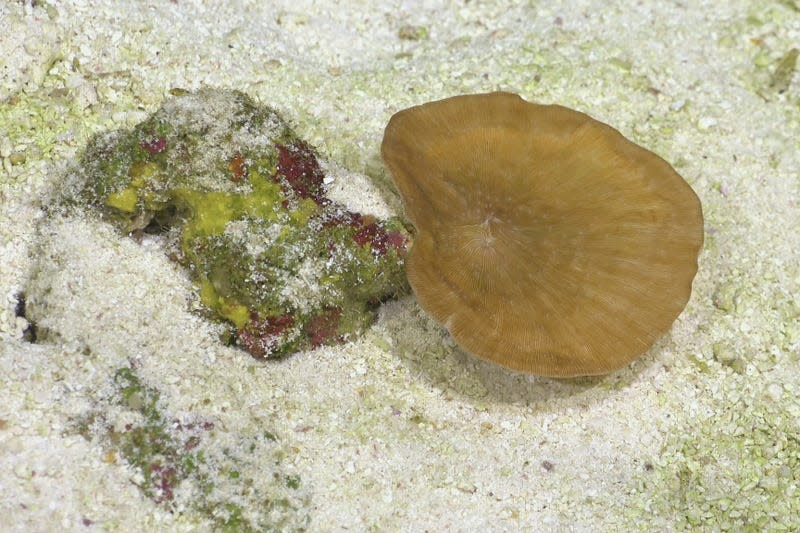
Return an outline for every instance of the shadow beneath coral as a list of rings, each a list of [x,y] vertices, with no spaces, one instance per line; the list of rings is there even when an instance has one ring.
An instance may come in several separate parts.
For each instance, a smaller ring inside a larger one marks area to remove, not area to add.
[[[377,326],[384,331],[393,347],[392,351],[402,360],[412,374],[451,397],[459,397],[472,404],[489,402],[529,406],[545,409],[547,403],[556,400],[570,399],[578,406],[590,401],[598,401],[604,395],[588,394],[602,388],[610,393],[627,387],[656,362],[664,338],[640,360],[610,375],[569,378],[552,378],[532,375],[507,369],[480,359],[465,352],[457,346],[447,331],[425,315],[412,295],[403,299],[385,304],[381,310]]]

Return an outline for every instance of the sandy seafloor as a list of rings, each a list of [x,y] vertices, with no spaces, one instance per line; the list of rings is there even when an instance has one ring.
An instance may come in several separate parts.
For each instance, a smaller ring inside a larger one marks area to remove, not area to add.
[[[0,485],[0,529],[7,531],[179,530],[212,529],[234,505],[243,510],[242,523],[318,531],[441,531],[800,530],[800,177],[800,78],[778,68],[782,57],[800,42],[800,3],[789,0],[669,2],[575,1],[191,1],[34,1],[0,2]],[[239,89],[281,112],[335,170],[334,186],[354,204],[382,211],[397,201],[362,184],[387,180],[377,151],[390,114],[407,106],[456,94],[505,89],[537,102],[556,102],[589,113],[670,161],[703,200],[705,242],[691,300],[670,331],[638,361],[606,377],[559,381],[511,373],[463,354],[409,297],[383,306],[377,323],[358,341],[264,363],[218,341],[216,328],[191,309],[197,300],[187,275],[167,259],[155,240],[139,244],[89,217],[46,218],[42,209],[92,133],[135,125],[161,104],[171,88],[195,89],[205,85]],[[147,390],[159,392],[158,410],[176,433],[207,421],[199,442],[206,460],[204,489],[195,477],[175,487],[172,501],[158,503],[140,491],[141,475],[102,434],[79,434],[77,423],[93,412],[121,431],[137,414],[113,401],[115,371],[133,365]],[[28,322],[14,313],[20,292],[38,298],[37,319],[49,335],[33,344],[22,339]],[[235,477],[245,477],[252,486],[244,492]]]

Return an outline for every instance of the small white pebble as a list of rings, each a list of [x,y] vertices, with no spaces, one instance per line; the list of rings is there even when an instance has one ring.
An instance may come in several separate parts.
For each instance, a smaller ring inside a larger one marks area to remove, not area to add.
[[[778,480],[773,476],[766,476],[761,478],[759,482],[759,486],[765,488],[766,490],[773,491],[778,488]]]
[[[14,328],[17,336],[21,337],[25,329],[29,326],[29,322],[23,317],[14,317]]]
[[[25,445],[22,439],[18,437],[12,437],[5,442],[3,446],[4,451],[9,454],[18,454],[25,450]]]
[[[460,482],[455,486],[458,490],[464,493],[473,494],[477,491],[477,486],[474,484],[466,482]]]
[[[73,90],[75,102],[82,108],[84,109],[98,103],[98,97],[94,86],[87,82],[79,85]]]
[[[783,391],[783,387],[778,383],[773,382],[768,384],[766,388],[767,395],[774,401],[779,401],[782,397]]]
[[[82,75],[78,74],[72,74],[67,77],[64,83],[65,87],[71,90],[83,85],[86,81]]]
[[[22,463],[18,463],[14,468],[14,473],[18,478],[23,479],[30,479],[32,476],[32,472],[28,466],[29,465]]]
[[[716,119],[709,117],[703,117],[699,119],[698,124],[699,129],[706,130],[711,128],[717,125]]]
[[[672,111],[678,111],[683,108],[686,104],[686,100],[685,99],[681,99],[674,102],[669,106]]]
[[[7,158],[12,154],[14,150],[11,141],[8,137],[3,137],[0,141],[0,157]]]

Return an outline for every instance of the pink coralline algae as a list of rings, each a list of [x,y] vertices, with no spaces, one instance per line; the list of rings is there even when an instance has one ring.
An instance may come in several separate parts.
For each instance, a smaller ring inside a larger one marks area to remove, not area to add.
[[[165,138],[161,137],[151,139],[147,140],[143,140],[140,144],[141,148],[147,152],[151,155],[155,155],[161,153],[165,150],[167,146]]]
[[[324,175],[311,148],[304,141],[297,141],[288,146],[280,144],[276,145],[278,153],[278,160],[275,174],[272,178],[278,181],[282,176],[293,193],[301,198],[309,198],[322,205],[330,201],[324,197],[324,190],[323,183]]]
[[[317,347],[338,340],[338,326],[341,319],[341,309],[337,308],[323,310],[323,313],[314,318],[307,327],[307,332],[311,340],[312,347]]]
[[[370,248],[374,254],[381,256],[392,250],[398,253],[404,253],[408,244],[408,237],[404,231],[394,230],[387,230],[385,226],[379,223],[372,217],[348,211],[338,210],[324,220],[323,227],[345,226],[354,229],[353,240],[360,246]]]
[[[239,330],[239,344],[253,356],[264,358],[280,350],[282,344],[288,337],[300,335],[292,330],[296,324],[292,315],[284,314],[279,316],[267,316],[263,318],[254,315],[247,325]]]
[[[369,245],[375,253],[382,255],[386,254],[390,249],[401,251],[405,249],[406,242],[404,236],[398,231],[388,231],[373,222],[362,226],[357,230],[353,237],[356,243],[362,246]]]

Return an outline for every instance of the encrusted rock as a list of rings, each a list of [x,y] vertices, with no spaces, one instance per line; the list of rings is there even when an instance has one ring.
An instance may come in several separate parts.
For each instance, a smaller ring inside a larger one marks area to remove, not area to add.
[[[144,233],[161,234],[175,259],[187,267],[198,287],[200,299],[216,318],[227,321],[238,344],[256,357],[277,357],[299,349],[342,341],[369,324],[378,303],[407,290],[402,261],[410,235],[399,218],[383,220],[353,212],[326,197],[325,177],[313,149],[296,135],[274,110],[259,105],[240,92],[207,89],[194,93],[178,92],[150,117],[130,130],[97,135],[87,146],[77,173],[80,191],[73,195],[81,204],[88,204],[123,232],[140,236]]]

